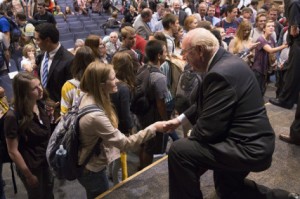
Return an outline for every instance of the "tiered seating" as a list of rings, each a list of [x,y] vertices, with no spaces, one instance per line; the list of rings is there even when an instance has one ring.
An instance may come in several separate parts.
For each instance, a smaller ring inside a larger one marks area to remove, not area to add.
[[[95,34],[100,36],[103,37],[110,34],[110,32],[114,31],[118,31],[118,29],[108,29],[104,30],[103,25],[107,20],[109,16],[106,14],[102,15],[96,14],[92,14],[88,16],[81,15],[77,16],[78,15],[69,15],[65,18],[62,16],[55,16],[55,17],[57,21],[57,27],[60,33],[60,40],[62,44],[66,47],[66,46],[74,46],[76,39],[84,39],[90,34]],[[69,1],[67,0],[59,0],[58,2]],[[122,14],[119,18],[120,19],[122,18]],[[73,41],[73,44],[71,45],[71,41]]]

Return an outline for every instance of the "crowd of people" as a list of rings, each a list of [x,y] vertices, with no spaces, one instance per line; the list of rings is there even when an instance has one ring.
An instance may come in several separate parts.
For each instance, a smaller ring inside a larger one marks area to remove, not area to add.
[[[29,198],[54,198],[53,189],[53,179],[58,180],[61,185],[69,182],[57,179],[52,175],[46,160],[46,150],[49,138],[59,120],[79,101],[81,108],[93,104],[98,105],[101,111],[90,113],[82,117],[79,124],[80,134],[79,164],[81,164],[101,137],[99,147],[102,153],[93,155],[86,165],[83,174],[77,179],[85,189],[88,198],[93,198],[109,189],[106,167],[110,164],[119,169],[120,153],[132,148],[140,147],[138,171],[153,163],[153,155],[165,153],[169,135],[173,141],[169,154],[169,174],[170,198],[202,198],[199,178],[209,169],[213,170],[217,195],[223,199],[262,198],[294,199],[300,196],[278,189],[270,189],[244,178],[252,171],[263,171],[270,167],[274,148],[274,133],[265,111],[263,97],[272,75],[276,77],[276,99],[269,100],[272,104],[290,109],[297,103],[300,88],[297,83],[297,68],[298,58],[288,53],[289,48],[294,51],[299,47],[299,23],[296,19],[300,12],[297,0],[289,3],[287,8],[266,0],[260,9],[256,0],[252,0],[249,5],[241,5],[239,0],[221,2],[221,0],[207,1],[182,0],[164,1],[134,1],[124,0],[121,4],[124,18],[113,26],[119,29],[105,36],[91,34],[85,38],[76,41],[74,49],[66,49],[59,41],[60,32],[56,26],[55,15],[87,15],[91,12],[104,12],[98,7],[106,1],[75,1],[73,6],[61,10],[59,3],[54,6],[50,2],[39,1],[31,8],[24,1],[2,2],[0,13],[0,34],[3,62],[0,73],[4,74],[9,68],[11,58],[20,64],[20,72],[14,77],[12,85],[14,100],[10,102],[12,107],[2,117],[9,156],[16,165],[17,172],[27,191]],[[199,85],[193,90],[190,108],[181,109],[175,106],[179,79],[185,70],[200,76]],[[144,70],[149,70],[147,97],[149,102],[149,108],[142,114],[133,114],[131,110],[133,97],[137,89],[137,76]],[[189,137],[179,138],[175,130],[181,124],[190,130]],[[282,140],[295,144],[300,143],[295,134],[280,136]],[[13,36],[12,23],[16,24],[22,33],[16,41]],[[116,176],[118,169],[112,169],[112,176],[115,184],[119,182]],[[0,190],[0,199],[5,198],[1,177]],[[112,14],[112,19],[116,19],[116,10]],[[114,6],[120,2],[110,2]],[[60,197],[65,197],[62,190]]]

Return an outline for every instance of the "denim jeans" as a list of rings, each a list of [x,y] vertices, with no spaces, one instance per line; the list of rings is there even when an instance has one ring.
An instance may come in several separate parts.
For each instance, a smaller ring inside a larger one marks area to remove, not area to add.
[[[168,118],[169,119],[171,119],[171,116],[173,112],[175,107],[175,103],[174,99],[172,100],[171,101],[166,103],[166,107]],[[171,136],[172,141],[175,141],[179,139],[179,138],[175,130],[169,133],[170,138]]]
[[[104,169],[98,172],[94,172],[87,170],[84,171],[82,175],[78,178],[79,183],[85,188],[87,196],[87,199],[93,199],[104,192],[109,189],[108,178],[107,179],[106,169]]]

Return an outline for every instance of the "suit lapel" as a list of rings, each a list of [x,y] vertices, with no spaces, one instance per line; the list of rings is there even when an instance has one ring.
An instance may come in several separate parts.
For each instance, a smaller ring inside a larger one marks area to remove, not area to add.
[[[63,50],[62,46],[61,46],[56,53],[52,61],[49,72],[48,80],[48,82],[53,72],[55,67],[59,64],[61,55]]]

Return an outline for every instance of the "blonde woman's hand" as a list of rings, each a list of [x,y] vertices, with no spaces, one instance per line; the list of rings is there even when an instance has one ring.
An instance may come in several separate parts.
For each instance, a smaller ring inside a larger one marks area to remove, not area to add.
[[[257,42],[255,43],[251,43],[249,47],[249,50],[252,50],[257,47],[260,43],[261,42]]]

